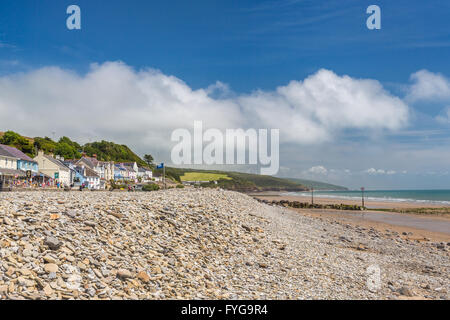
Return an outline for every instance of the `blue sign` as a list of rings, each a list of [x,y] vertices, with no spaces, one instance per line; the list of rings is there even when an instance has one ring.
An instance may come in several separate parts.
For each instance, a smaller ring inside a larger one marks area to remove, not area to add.
[[[158,168],[156,169],[163,169],[164,167],[164,163],[162,163],[156,167]]]

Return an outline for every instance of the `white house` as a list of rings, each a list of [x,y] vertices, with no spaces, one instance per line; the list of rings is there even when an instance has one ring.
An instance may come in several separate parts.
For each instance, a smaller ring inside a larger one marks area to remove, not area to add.
[[[97,172],[87,167],[85,167],[84,170],[84,175],[86,179],[87,187],[90,189],[99,190],[101,187],[101,181],[100,177]]]
[[[137,177],[142,179],[144,181],[148,181],[152,180],[153,176],[153,173],[151,169],[144,167],[140,167],[138,168]]]
[[[5,169],[16,170],[17,168],[17,162],[18,158],[15,157],[5,150],[1,149],[0,150],[0,169]]]
[[[100,179],[101,188],[105,188],[108,182],[115,179],[115,166],[114,162],[110,161],[101,161],[97,160],[97,156],[89,157],[84,154],[81,159],[76,162],[76,165],[81,166],[85,166],[95,171],[98,175]]]
[[[37,162],[39,167],[39,171],[44,174],[52,178],[57,182],[61,183],[64,186],[70,186],[72,182],[71,179],[72,175],[71,174],[71,169],[64,164],[61,160],[55,158],[51,155],[45,155],[41,149],[33,160]]]
[[[4,187],[8,187],[11,182],[15,179],[15,177],[23,172],[17,171],[17,164],[18,158],[15,157],[6,150],[0,149],[0,190]]]

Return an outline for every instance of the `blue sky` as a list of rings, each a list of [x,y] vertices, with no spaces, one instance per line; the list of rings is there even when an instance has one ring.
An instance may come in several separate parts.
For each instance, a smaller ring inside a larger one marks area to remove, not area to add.
[[[450,25],[449,21],[450,3],[442,1],[360,1],[322,1],[300,0],[261,1],[105,1],[3,0],[0,4],[0,76],[7,80],[21,73],[23,77],[43,68],[53,66],[82,77],[92,72],[91,64],[120,61],[136,72],[149,68],[182,81],[192,90],[202,90],[219,81],[227,86],[226,95],[237,99],[257,91],[272,92],[295,81],[302,81],[324,68],[340,77],[347,75],[356,82],[361,79],[372,79],[379,82],[388,95],[402,100],[409,110],[408,122],[375,130],[368,124],[370,134],[363,125],[326,128],[336,139],[304,144],[289,138],[281,147],[282,175],[308,177],[356,187],[363,183],[373,188],[406,187],[450,188],[450,160],[448,151],[450,144],[450,100],[446,93],[450,70]],[[65,27],[66,7],[72,4],[80,5],[82,12],[82,31],[70,31]],[[371,31],[366,28],[366,8],[373,3],[379,5],[382,11],[382,30]],[[133,140],[112,129],[91,130],[92,139],[118,139],[131,144]],[[44,135],[49,134],[14,122],[21,120],[3,118],[11,128],[28,134]],[[168,159],[168,152],[156,147],[154,153],[162,159]],[[140,152],[149,147],[143,142],[134,147]],[[350,161],[343,150],[359,154]],[[59,135],[76,133],[63,128],[57,130]],[[434,88],[426,88],[428,81],[434,81]],[[420,70],[428,71],[412,78]],[[19,81],[15,86],[23,85],[24,81]],[[327,170],[310,170],[322,167]]]
[[[90,62],[122,60],[135,67],[152,67],[181,78],[194,88],[204,87],[218,80],[229,84],[234,90],[247,92],[257,88],[270,89],[294,79],[301,79],[320,68],[325,68],[356,77],[377,79],[384,82],[405,83],[412,72],[422,69],[450,74],[450,64],[446,62],[450,52],[448,15],[450,4],[442,1],[275,1],[271,2],[251,1],[120,1],[58,1],[46,0],[26,1],[20,0],[10,1],[1,1],[0,41],[15,46],[16,50],[2,50],[0,57],[4,59],[16,59],[31,67],[53,64],[85,71]],[[82,8],[82,32],[77,32],[65,29],[66,7],[74,2]],[[367,6],[376,2],[382,9],[382,30],[374,32],[367,29],[365,25]]]

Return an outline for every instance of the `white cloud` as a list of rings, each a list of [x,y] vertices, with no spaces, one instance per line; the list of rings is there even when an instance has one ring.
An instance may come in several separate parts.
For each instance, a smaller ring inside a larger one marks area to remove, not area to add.
[[[450,99],[450,80],[444,76],[438,73],[433,73],[427,70],[421,70],[413,74],[412,74],[410,78],[413,83],[410,87],[406,99],[412,102],[428,100],[431,101],[437,101]]]
[[[365,173],[367,173],[371,175],[381,174],[385,174],[386,172],[385,170],[381,169],[370,168],[365,171]]]
[[[318,143],[332,140],[345,129],[395,130],[407,125],[409,111],[407,105],[400,99],[387,93],[378,81],[357,79],[346,76],[339,76],[329,70],[321,70],[302,81],[294,81],[273,91],[258,91],[245,95],[233,95],[225,84],[219,82],[205,89],[193,90],[182,80],[151,69],[137,71],[122,62],[108,62],[100,65],[94,64],[86,75],[82,75],[56,67],[47,67],[29,72],[0,77],[0,130],[12,129],[28,135],[50,135],[54,130],[58,136],[66,135],[82,141],[105,139],[128,144],[141,154],[159,148],[168,151],[171,131],[177,128],[192,128],[194,120],[202,120],[205,126],[222,129],[231,128],[280,128],[281,142],[291,142],[297,144]]]
[[[274,92],[268,92],[258,91],[249,96],[240,97],[238,100],[247,112],[251,111],[259,122],[265,123],[271,127],[279,127],[283,128],[282,137],[289,142],[312,143],[330,140],[338,132],[345,129],[399,129],[407,124],[409,112],[408,108],[402,100],[387,93],[378,81],[355,79],[348,76],[339,76],[331,71],[323,69],[301,81],[292,81],[286,86],[280,87]]]
[[[364,173],[367,173],[371,175],[395,175],[397,172],[394,170],[389,170],[379,169],[372,168],[365,170]]]
[[[326,175],[328,171],[325,167],[321,166],[316,166],[311,168],[306,172],[313,174]]]
[[[442,114],[437,116],[436,119],[439,123],[446,124],[450,124],[450,106],[443,110]]]

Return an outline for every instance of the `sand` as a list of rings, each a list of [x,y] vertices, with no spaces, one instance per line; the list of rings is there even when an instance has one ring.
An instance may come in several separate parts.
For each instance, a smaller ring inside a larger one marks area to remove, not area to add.
[[[398,232],[403,239],[422,241],[431,241],[450,242],[450,216],[440,215],[422,215],[391,212],[382,212],[369,210],[362,212],[322,209],[299,209],[289,208],[303,215],[313,217],[318,217],[332,221],[344,222],[354,226],[359,226],[367,228],[373,228],[381,232],[388,230]],[[419,208],[418,203],[408,202],[390,202],[366,201],[365,205],[369,208],[380,208],[384,209],[405,208]],[[311,198],[302,196],[288,196],[276,194],[253,194],[255,198],[273,201],[286,200],[290,201],[311,202]],[[358,201],[327,198],[315,198],[314,202],[318,204],[338,204],[361,205]],[[432,204],[427,204],[426,208],[438,208],[443,206]]]
[[[450,207],[450,205],[434,204],[425,204],[421,205],[417,203],[413,202],[401,202],[379,201],[371,201],[365,200],[365,207],[372,209],[407,208],[417,208],[422,207],[433,208]],[[311,203],[311,196],[290,196],[284,195],[277,193],[262,193],[260,194],[250,194],[262,199],[273,200],[282,200],[306,202]],[[344,199],[328,198],[320,196],[322,197],[314,197],[314,203],[321,204],[340,204],[357,205],[361,205],[361,200],[352,200]]]

